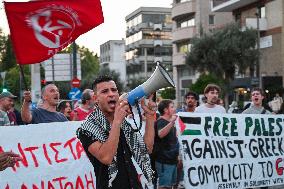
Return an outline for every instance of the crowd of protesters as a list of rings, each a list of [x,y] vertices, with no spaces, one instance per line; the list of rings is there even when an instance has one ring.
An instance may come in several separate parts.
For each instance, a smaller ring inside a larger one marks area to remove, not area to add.
[[[23,97],[23,102],[20,113],[14,107],[14,102],[17,97],[9,92],[2,92],[0,95],[0,126],[11,126],[27,124],[73,121],[84,121],[77,134],[82,143],[89,158],[93,165],[98,179],[97,183],[98,188],[114,188],[121,186],[122,183],[128,185],[133,188],[142,188],[137,179],[137,173],[133,174],[134,167],[130,162],[132,156],[136,157],[139,164],[139,157],[145,155],[145,161],[148,161],[145,154],[143,154],[128,142],[128,136],[136,138],[136,142],[141,141],[128,127],[125,118],[130,115],[130,111],[128,107],[127,101],[120,99],[118,93],[116,86],[112,79],[108,77],[103,77],[94,82],[94,89],[85,89],[82,94],[81,103],[75,107],[71,100],[60,100],[60,92],[55,84],[49,84],[43,87],[41,100],[37,107],[32,109],[30,108],[31,100],[31,91],[25,91]],[[155,118],[153,120],[153,110],[144,104],[142,105],[145,121],[154,128],[151,132],[148,125],[143,139],[145,143],[146,152],[151,153],[152,168],[155,176],[153,182],[156,188],[162,189],[175,188],[184,188],[183,175],[183,168],[175,121],[177,117],[176,112],[215,113],[225,114],[226,111],[223,105],[223,100],[218,97],[221,92],[220,86],[213,84],[208,84],[204,90],[204,96],[200,105],[199,96],[195,92],[189,91],[184,97],[184,106],[177,110],[173,100],[163,99],[159,101]],[[251,90],[251,102],[242,110],[237,106],[237,102],[233,101],[227,113],[261,114],[284,113],[284,107],[282,98],[277,93],[273,101],[268,105],[272,108],[269,110],[263,106],[264,92],[259,88],[255,88]],[[20,156],[11,152],[0,153],[0,171],[10,167],[14,166],[16,162],[21,160]],[[106,116],[101,126],[109,132],[108,137],[95,133],[90,128],[97,124],[96,119],[103,114]],[[117,166],[118,174],[110,187],[108,179],[111,175],[108,168],[114,164]],[[113,129],[110,125],[125,125]],[[145,170],[148,175],[152,174],[149,170]],[[130,172],[131,178],[125,179]],[[102,126],[108,122],[109,126]],[[135,152],[131,156],[130,150]],[[126,158],[128,163],[124,163]],[[117,161],[113,162],[114,157]],[[107,148],[100,148],[107,146]]]

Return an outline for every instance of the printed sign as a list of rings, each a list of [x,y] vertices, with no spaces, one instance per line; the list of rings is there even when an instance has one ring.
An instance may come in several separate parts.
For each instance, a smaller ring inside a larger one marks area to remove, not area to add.
[[[12,168],[8,168],[5,170],[0,172],[0,189],[83,189],[96,189],[96,179],[94,169],[87,156],[80,141],[77,138],[75,134],[77,129],[82,123],[73,121],[71,122],[66,122],[42,124],[33,124],[14,127],[8,126],[4,126],[0,127],[0,131],[1,135],[0,140],[0,153],[4,151],[12,151],[20,155],[24,160],[19,162]],[[147,185],[146,180],[137,164],[135,165],[144,189],[153,187]]]
[[[180,131],[179,140],[181,144],[185,177],[184,180],[187,188],[195,188],[202,189],[213,188],[220,189],[233,188],[237,189],[246,188],[251,188],[284,184],[284,177],[283,173],[284,167],[284,133],[283,129],[284,123],[284,118],[280,115],[230,114],[206,114],[180,113],[177,121],[178,130]]]

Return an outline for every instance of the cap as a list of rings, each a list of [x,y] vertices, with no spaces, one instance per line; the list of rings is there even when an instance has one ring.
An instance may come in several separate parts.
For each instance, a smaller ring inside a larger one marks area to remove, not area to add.
[[[8,92],[2,92],[0,95],[0,99],[6,97],[11,98],[15,99],[13,98],[17,98],[17,96],[16,96],[11,93],[7,91]]]

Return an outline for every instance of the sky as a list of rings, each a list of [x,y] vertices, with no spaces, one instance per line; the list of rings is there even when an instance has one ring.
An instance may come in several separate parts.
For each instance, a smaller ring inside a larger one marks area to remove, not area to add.
[[[80,46],[84,46],[88,48],[95,53],[99,53],[99,49],[100,45],[110,40],[117,40],[125,38],[126,25],[125,21],[125,17],[132,12],[142,6],[147,7],[166,7],[170,8],[173,0],[101,0],[102,7],[104,16],[104,23],[95,28],[88,32],[80,36],[76,41]],[[5,33],[9,34],[9,29],[3,6],[3,3],[1,3],[0,10],[0,28],[2,28]],[[20,0],[5,0],[9,2],[14,1],[22,1]]]

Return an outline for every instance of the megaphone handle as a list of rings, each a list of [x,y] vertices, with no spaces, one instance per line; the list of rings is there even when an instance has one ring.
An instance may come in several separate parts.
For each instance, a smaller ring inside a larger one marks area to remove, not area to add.
[[[138,100],[135,100],[135,105],[137,109],[140,121],[139,127],[138,127],[136,122],[135,120],[134,113],[133,113],[131,104],[129,103],[130,110],[132,115],[132,118],[134,122],[135,126],[137,129],[133,129],[133,127],[131,127],[134,132],[139,132],[141,130],[142,126],[142,118],[141,109],[140,111]]]

